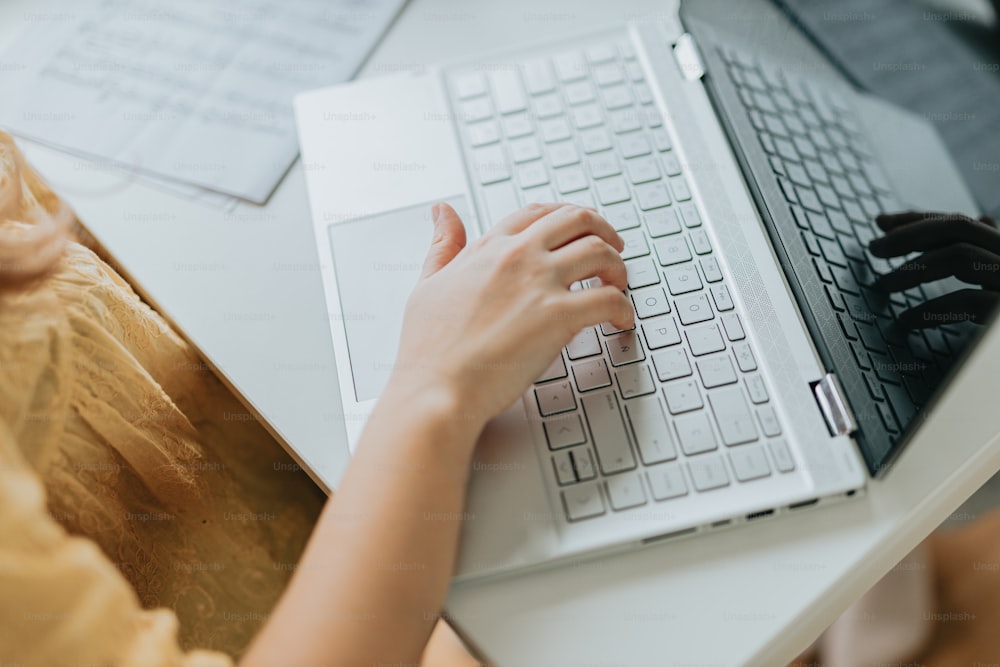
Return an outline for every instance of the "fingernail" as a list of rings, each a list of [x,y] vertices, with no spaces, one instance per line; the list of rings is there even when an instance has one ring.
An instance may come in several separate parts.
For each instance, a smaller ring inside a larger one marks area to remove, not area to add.
[[[432,207],[432,219],[434,223],[437,223],[438,219],[440,216],[442,207],[441,203],[435,203]]]

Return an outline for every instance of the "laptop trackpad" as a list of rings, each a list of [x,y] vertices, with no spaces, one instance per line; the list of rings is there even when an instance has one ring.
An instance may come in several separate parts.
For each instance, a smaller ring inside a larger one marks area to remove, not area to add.
[[[419,277],[432,237],[431,207],[435,201],[445,201],[451,204],[468,226],[470,220],[465,197],[459,195],[329,226],[328,230],[347,341],[356,398],[359,402],[378,398],[390,375],[395,359],[406,301]]]

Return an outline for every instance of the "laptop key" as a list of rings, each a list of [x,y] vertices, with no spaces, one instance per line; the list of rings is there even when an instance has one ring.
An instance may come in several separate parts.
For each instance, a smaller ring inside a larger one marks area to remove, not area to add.
[[[787,201],[791,204],[797,204],[799,200],[793,185],[788,181],[780,177],[777,178],[780,187]]]
[[[700,227],[702,222],[698,209],[694,202],[689,202],[685,203],[681,203],[679,209],[686,228],[692,229]],[[696,233],[692,233],[693,237]],[[700,250],[698,254],[702,254]]]
[[[601,94],[604,104],[607,109],[617,109],[631,106],[633,103],[632,95],[626,85],[613,85],[602,90]]]
[[[685,454],[689,456],[714,450],[718,447],[708,416],[704,411],[680,416],[674,419],[674,425],[677,432],[681,448]]]
[[[571,361],[599,354],[602,352],[601,346],[595,329],[590,326],[577,334],[566,347],[567,355]]]
[[[654,239],[654,247],[661,266],[669,266],[692,260],[692,255],[685,239],[679,236],[673,236],[671,237]],[[668,275],[668,284],[670,284],[670,280]],[[689,288],[683,291],[691,291]]]
[[[527,106],[527,100],[522,86],[517,71],[508,69],[501,69],[490,72],[489,76],[493,91],[493,95],[499,113],[506,114],[525,110]]]
[[[742,391],[738,386],[713,391],[709,395],[709,401],[724,443],[729,446],[737,445],[757,440],[759,436]]]
[[[479,176],[482,186],[510,179],[510,172],[506,158],[500,146],[489,146],[476,149],[473,152],[472,164],[474,169]]]
[[[733,345],[733,353],[740,371],[745,373],[753,371],[757,369],[757,364],[751,348],[749,344],[745,343],[738,343]]]
[[[618,368],[615,373],[621,395],[626,400],[650,394],[655,393],[656,387],[651,375],[649,368],[646,364],[635,364]]]
[[[677,458],[677,452],[660,402],[656,395],[639,398],[626,404],[626,410],[640,457],[645,465],[649,465],[672,460]]]
[[[804,208],[814,212],[821,213],[825,210],[823,205],[813,190],[798,186],[796,189],[797,198]]]
[[[633,473],[617,475],[610,478],[605,482],[612,510],[619,511],[646,504],[646,498],[640,476]]]
[[[779,156],[787,161],[793,161],[797,162],[802,159],[793,142],[781,137],[773,137],[774,146]],[[761,132],[761,136],[771,136]]]
[[[576,105],[595,100],[595,92],[592,84],[586,80],[582,80],[566,85],[563,91],[567,101],[570,105]]]
[[[655,181],[661,178],[660,172],[655,159],[650,157],[641,157],[627,160],[626,167],[629,175],[629,179],[632,184],[638,184]]]
[[[647,229],[652,237],[657,238],[679,233],[681,230],[681,226],[677,211],[672,208],[657,210],[644,214]]]
[[[787,443],[784,439],[770,440],[768,446],[778,470],[783,473],[792,472],[795,468],[794,458],[792,455]]]
[[[703,286],[696,266],[692,264],[685,264],[687,265],[671,267],[664,271],[664,276],[670,293],[675,296],[701,290]]]
[[[916,413],[916,408],[904,388],[897,385],[887,383],[883,386],[893,411],[897,418],[898,422],[902,425],[908,424],[909,422]]]
[[[690,234],[690,239],[695,253],[699,255],[705,255],[712,252],[712,246],[707,234],[703,229],[695,229]]]
[[[618,51],[614,44],[607,43],[605,44],[598,44],[587,49],[587,58],[593,63],[601,63],[617,59]]]
[[[557,143],[551,144],[548,148],[548,153],[550,161],[552,167],[557,168],[579,163],[580,161],[576,148],[572,141],[562,141]]]
[[[729,478],[722,458],[716,454],[711,456],[699,457],[688,462],[688,467],[695,489],[702,492],[724,487],[729,485]]]
[[[599,203],[603,205],[609,205],[628,201],[632,197],[625,179],[619,176],[607,177],[596,182]]]
[[[702,381],[703,386],[708,389],[729,384],[736,383],[738,379],[732,363],[727,356],[717,356],[697,361],[697,365]]]
[[[607,475],[636,468],[636,464],[630,446],[618,401],[614,392],[586,395],[581,398],[584,413],[592,436],[591,440],[596,450],[599,465],[602,472]]]
[[[641,327],[648,346],[650,350],[659,349],[680,343],[681,339],[675,320],[671,317],[662,317],[642,323]]]
[[[616,155],[613,151],[605,151],[590,156],[587,161],[592,179],[600,179],[621,174],[621,168]]]
[[[807,214],[809,225],[813,232],[828,239],[835,239],[837,236],[826,215],[809,211]]]
[[[680,464],[667,464],[655,466],[649,469],[646,474],[652,496],[657,502],[687,495],[688,490]]]
[[[539,159],[532,162],[521,165],[518,169],[518,182],[521,188],[526,189],[550,183],[548,173],[544,165]]]
[[[585,447],[578,447],[568,451],[572,458],[577,478],[580,481],[595,479],[597,475],[590,451]]]
[[[585,153],[589,154],[601,152],[613,148],[611,139],[606,129],[601,127],[581,131],[579,134],[580,140]]]
[[[650,257],[643,257],[625,262],[627,274],[628,287],[632,290],[657,284],[660,282],[660,276],[657,268]]]
[[[745,381],[751,401],[755,404],[762,404],[767,402],[769,398],[763,379],[760,375],[755,373],[751,375],[746,376]]]
[[[723,277],[718,261],[715,257],[707,257],[699,261],[706,281],[710,283],[722,281]]]
[[[564,486],[576,483],[578,481],[570,453],[566,451],[556,453],[551,458],[552,463],[558,484]]]
[[[637,332],[635,330],[624,332],[607,338],[606,343],[612,365],[617,367],[643,360],[646,358]]]
[[[670,151],[665,153],[660,156],[661,164],[665,173],[669,176],[674,176],[678,175],[682,172],[679,160],[674,152]]]
[[[541,416],[547,416],[576,409],[576,403],[572,387],[568,381],[550,383],[536,387],[534,391]]]
[[[460,99],[468,99],[482,95],[487,92],[486,81],[482,74],[478,72],[469,72],[458,76],[451,80],[452,86]]]
[[[633,132],[642,128],[642,118],[635,108],[627,108],[612,111],[608,114],[611,127],[616,134],[623,134]],[[631,157],[642,153],[634,153],[631,149],[628,153],[622,152],[627,157]]]
[[[582,169],[576,166],[570,166],[555,170],[555,180],[559,192],[563,194],[584,190],[589,187],[589,182]]]
[[[521,194],[525,205],[532,203],[550,203],[557,200],[552,188],[548,185],[543,185],[535,188],[522,189]]]
[[[883,382],[889,384],[898,384],[901,380],[897,365],[890,357],[873,350],[870,354],[872,361],[872,365],[878,378]]]
[[[487,119],[493,117],[493,110],[488,98],[483,97],[469,100],[461,104],[460,116],[466,123],[470,123]]]
[[[822,252],[819,245],[816,237],[812,234],[808,232],[802,232],[801,236],[806,247],[807,252],[811,255],[817,257],[821,256]]]
[[[764,405],[756,409],[758,419],[760,423],[762,430],[766,436],[773,437],[781,434],[781,427],[774,408],[770,405]]]
[[[528,92],[533,95],[539,95],[545,93],[549,93],[555,90],[555,83],[549,63],[543,59],[527,61],[523,66],[524,79]]]
[[[694,324],[710,320],[714,318],[714,312],[710,304],[707,296],[703,293],[698,293],[693,295],[680,298],[676,300],[675,307],[682,324],[687,325]]]
[[[645,319],[665,314],[670,312],[670,304],[662,287],[653,287],[632,292],[631,295],[635,308],[636,314],[640,319]]]
[[[900,431],[899,426],[889,405],[885,402],[876,402],[875,405],[882,421],[887,430],[894,433]]]
[[[599,516],[605,514],[605,509],[601,494],[599,484],[595,483],[580,484],[565,490],[561,492],[567,519],[571,521],[578,521]]]
[[[621,203],[602,207],[601,214],[618,232],[635,228],[640,226],[640,221],[633,205],[627,201]]]
[[[587,442],[584,433],[582,423],[578,414],[571,414],[544,421],[544,429],[549,448],[552,450],[556,450]]]
[[[556,94],[550,93],[539,96],[534,99],[534,112],[536,117],[542,119],[557,116],[564,112],[564,107],[561,98]]]
[[[737,313],[725,313],[720,318],[727,337],[731,341],[738,341],[745,339],[745,332]]]
[[[654,365],[658,378],[661,382],[665,382],[675,379],[689,376],[692,372],[685,350],[678,348],[656,353],[652,355]]]
[[[500,133],[498,124],[494,121],[488,120],[469,125],[466,129],[470,144],[474,147],[479,147],[495,143],[500,140]]]
[[[508,145],[512,158],[515,163],[521,163],[528,162],[541,158],[542,154],[537,139],[532,136],[520,138],[510,141]]]
[[[865,321],[856,321],[855,324],[860,334],[862,344],[869,350],[882,353],[887,352],[887,347],[877,327],[869,322]]]
[[[646,237],[641,230],[622,231],[620,235],[625,243],[625,247],[621,254],[623,260],[633,259],[642,256],[648,255],[650,251]]]
[[[812,158],[814,159],[818,157],[818,152],[813,144],[805,138],[799,135],[795,135],[792,137],[795,147],[799,154],[806,158]]]
[[[620,333],[624,331],[630,331],[635,329],[634,325],[628,330],[619,329],[609,322],[603,322],[600,326],[601,333],[605,336],[609,336]],[[600,278],[595,278],[591,281],[598,281],[599,285]]]
[[[652,135],[654,146],[658,152],[665,152],[672,149],[672,143],[665,129],[661,127],[658,127],[652,131]]]
[[[680,202],[682,202],[690,200],[692,195],[686,180],[683,176],[674,176],[670,178],[670,185],[674,200]]]
[[[561,81],[566,82],[572,81],[584,78],[587,74],[589,69],[582,53],[578,51],[570,51],[555,55],[552,59],[556,74]]]
[[[736,477],[739,481],[744,482],[766,477],[771,475],[771,470],[764,449],[759,445],[750,445],[729,452],[729,457]]]
[[[520,208],[518,197],[513,185],[509,181],[483,187],[487,209],[492,226],[500,220]]]
[[[641,185],[635,187],[636,195],[640,208],[644,211],[667,206],[671,203],[671,198],[665,183],[660,181]]]
[[[704,404],[696,382],[692,380],[677,380],[667,383],[663,388],[663,393],[669,412],[674,415],[702,408]]]
[[[717,310],[723,312],[732,310],[736,307],[733,302],[727,286],[723,284],[719,284],[710,286],[710,291]]]
[[[577,363],[572,366],[574,378],[579,391],[584,392],[603,387],[609,386],[611,381],[606,362],[603,358],[598,358]]]
[[[505,135],[511,139],[532,134],[534,130],[529,114],[522,112],[503,117],[502,121]],[[569,129],[564,120],[560,122],[564,127],[563,131],[568,133]],[[559,119],[552,121],[544,121],[550,124],[559,123]],[[550,130],[545,130],[546,135]],[[551,139],[546,138],[546,141],[551,141]]]
[[[685,332],[691,351],[694,356],[700,356],[724,350],[726,346],[717,326],[715,323],[694,327],[687,328]]]
[[[611,86],[619,84],[625,80],[626,74],[625,68],[622,64],[616,63],[606,63],[598,66],[593,69],[592,75],[597,84],[602,87]]]

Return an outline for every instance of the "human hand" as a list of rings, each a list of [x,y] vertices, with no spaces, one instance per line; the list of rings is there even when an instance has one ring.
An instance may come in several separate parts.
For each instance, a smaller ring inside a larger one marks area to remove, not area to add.
[[[625,244],[611,225],[591,209],[562,204],[532,204],[510,215],[479,239],[467,246],[464,226],[454,209],[444,203],[434,206],[434,236],[422,274],[407,303],[397,361],[389,386],[410,396],[442,390],[460,406],[465,417],[480,420],[482,425],[512,404],[582,328],[607,321],[624,330],[634,326],[634,313],[630,300],[623,293],[627,285],[626,270],[620,254]],[[573,282],[597,276],[603,285],[571,292]]]
[[[976,220],[963,215],[907,211],[902,213],[878,215],[875,222],[886,234],[870,242],[869,248],[873,255],[884,258],[903,256],[913,252],[923,252],[919,256],[880,278],[877,285],[888,292],[904,291],[923,283],[953,276],[964,282],[982,286],[982,289],[962,289],[927,301],[902,313],[898,322],[906,328],[925,328],[947,323],[967,320],[984,324],[1000,302],[1000,234],[991,218],[985,217]]]

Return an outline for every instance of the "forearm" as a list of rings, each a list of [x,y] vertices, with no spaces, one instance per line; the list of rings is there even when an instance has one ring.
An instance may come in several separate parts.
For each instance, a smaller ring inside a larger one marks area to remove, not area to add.
[[[374,663],[416,664],[443,603],[454,564],[472,448],[482,427],[474,419],[463,419],[454,400],[444,396],[397,396],[390,389],[373,412],[351,463],[334,497],[328,502],[286,594],[245,660],[244,665],[370,665]]]

